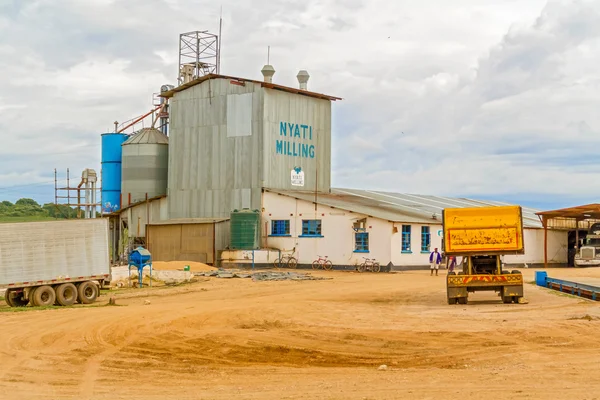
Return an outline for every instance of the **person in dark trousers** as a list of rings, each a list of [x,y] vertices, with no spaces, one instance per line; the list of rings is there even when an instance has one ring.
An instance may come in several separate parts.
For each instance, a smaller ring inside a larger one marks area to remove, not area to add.
[[[437,248],[435,248],[433,252],[430,255],[429,259],[431,272],[431,276],[433,276],[434,269],[435,269],[435,273],[437,277],[439,268],[442,258],[440,253],[439,253]]]

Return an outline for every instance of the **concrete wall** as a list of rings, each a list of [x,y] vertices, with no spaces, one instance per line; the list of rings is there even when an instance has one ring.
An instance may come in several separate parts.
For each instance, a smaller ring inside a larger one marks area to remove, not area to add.
[[[311,264],[319,255],[323,256],[327,255],[335,265],[354,265],[363,261],[363,257],[374,258],[384,265],[391,261],[395,266],[428,266],[429,250],[421,252],[421,226],[429,226],[431,238],[430,251],[437,246],[440,250],[442,240],[441,225],[417,224],[406,224],[411,226],[411,252],[402,252],[402,222],[394,223],[375,218],[370,218],[365,215],[319,205],[316,211],[313,203],[265,191],[263,195],[262,232],[263,247],[289,251],[296,247],[295,255],[300,264]],[[543,229],[525,229],[525,255],[504,255],[504,262],[508,264],[539,264],[544,262]],[[548,251],[550,263],[566,263],[567,231],[548,231]],[[365,229],[369,234],[369,253],[356,253],[355,249],[353,223],[366,217]],[[321,219],[323,237],[302,237],[302,219]],[[271,220],[290,220],[290,237],[271,236]]]

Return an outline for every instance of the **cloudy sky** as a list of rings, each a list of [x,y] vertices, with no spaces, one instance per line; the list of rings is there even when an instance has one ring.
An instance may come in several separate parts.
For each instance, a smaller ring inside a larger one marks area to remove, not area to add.
[[[297,87],[295,76],[299,68],[310,71],[309,89],[345,98],[334,104],[333,185],[343,187],[504,200],[547,209],[596,201],[600,188],[600,67],[600,0],[325,0],[213,1],[189,0],[0,0],[0,198],[12,200],[27,195],[46,202],[53,199],[53,168],[62,180],[68,167],[76,177],[86,166],[100,170],[100,133],[113,129],[113,120],[124,121],[150,110],[153,95],[163,84],[176,82],[178,33],[207,29],[216,33],[221,3],[223,8],[222,74],[259,79],[269,44],[276,83]]]

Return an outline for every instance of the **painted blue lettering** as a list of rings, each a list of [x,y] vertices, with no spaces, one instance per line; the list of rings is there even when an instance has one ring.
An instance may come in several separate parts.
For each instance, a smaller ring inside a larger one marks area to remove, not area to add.
[[[309,131],[309,137],[311,141],[312,139],[312,126],[310,126]]]
[[[280,135],[287,136],[287,124],[284,122],[280,122]]]
[[[294,123],[293,125],[293,123],[288,123],[289,128],[290,132],[290,136],[294,135],[293,134]]]
[[[283,154],[283,140],[277,140],[276,143],[276,154]]]
[[[315,147],[314,145],[310,145],[309,152],[309,154],[310,158],[314,158],[315,154]]]
[[[290,152],[290,142],[288,142],[290,141],[286,142],[286,155],[291,155]]]
[[[294,137],[298,137],[299,138],[301,136],[300,133],[299,125],[297,125],[295,126]]]
[[[297,156],[298,155],[296,151],[296,144],[294,141],[293,146],[293,156]]]
[[[309,145],[307,144],[302,144],[302,152],[301,156],[305,158],[308,158]]]
[[[306,129],[309,127],[306,125],[301,125],[303,132],[303,138],[306,139]]]

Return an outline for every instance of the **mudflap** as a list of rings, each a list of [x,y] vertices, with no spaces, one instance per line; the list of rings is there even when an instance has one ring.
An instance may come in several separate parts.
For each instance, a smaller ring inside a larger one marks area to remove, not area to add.
[[[447,290],[447,295],[448,299],[468,297],[468,294],[467,287],[448,287]]]
[[[513,296],[519,297],[523,297],[523,287],[522,285],[520,286],[506,286],[502,287],[501,296],[504,297],[515,297]]]

